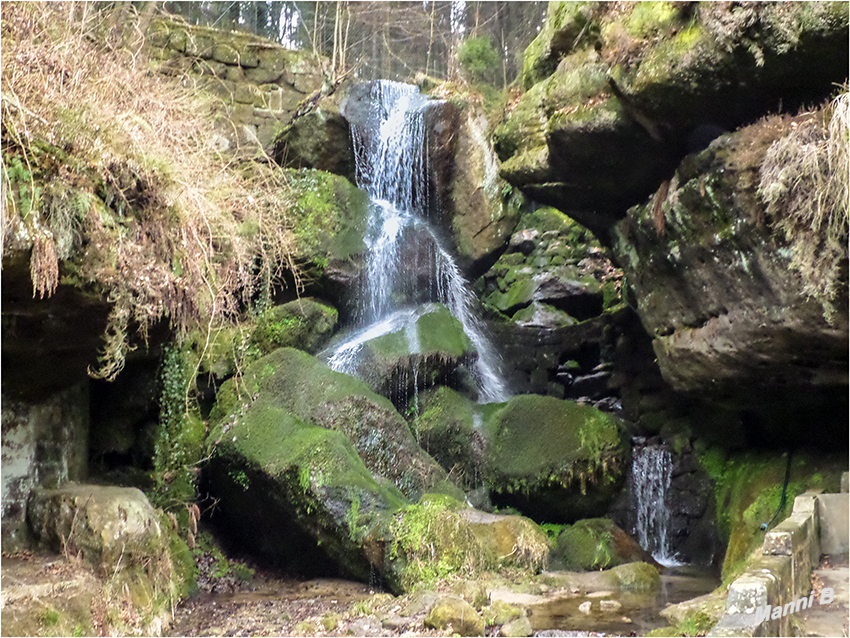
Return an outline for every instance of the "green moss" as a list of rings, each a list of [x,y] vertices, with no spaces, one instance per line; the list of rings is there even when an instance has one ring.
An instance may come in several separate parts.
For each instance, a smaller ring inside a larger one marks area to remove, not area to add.
[[[680,13],[680,9],[675,2],[651,1],[646,1],[633,4],[633,9],[626,19],[626,30],[636,38],[647,38],[669,30],[676,22]]]
[[[786,456],[765,452],[750,452],[729,456],[717,448],[710,448],[699,456],[701,466],[714,481],[719,531],[728,541],[722,574],[724,583],[729,583],[744,570],[748,558],[763,541],[765,532],[760,527],[770,521],[780,504],[786,466]],[[802,452],[793,456],[791,474],[784,506],[770,526],[775,526],[790,515],[795,497],[808,489],[817,488],[838,492],[842,462],[826,458],[815,459]]]
[[[363,251],[368,211],[368,198],[364,191],[357,189],[344,177],[316,170],[286,170],[296,199],[288,213],[293,222],[298,245],[296,252],[300,255],[312,257],[316,256],[335,259],[346,259]]]
[[[544,125],[541,119],[542,113],[542,106],[546,91],[545,83],[539,83],[534,86],[526,93],[522,97],[506,121],[495,128],[494,133],[494,147],[503,162],[517,153],[542,146],[546,144]]]
[[[306,298],[270,308],[260,313],[256,319],[256,326],[251,334],[252,339],[264,355],[280,347],[294,347],[312,353],[318,351],[330,335],[338,322],[338,311],[334,307],[312,299]]]
[[[545,110],[550,114],[560,109],[580,106],[590,98],[605,90],[607,86],[608,66],[598,61],[595,52],[589,51],[569,56],[548,79],[545,83]]]
[[[599,30],[593,20],[594,2],[549,2],[547,18],[539,34],[526,49],[523,55],[523,86],[526,91],[530,90],[536,83],[552,74],[561,58],[577,46],[585,46],[594,39]]]
[[[610,532],[612,523],[609,519],[601,518],[597,519],[586,519],[579,521],[573,525],[564,526],[557,540],[557,552],[567,570],[584,570],[605,569],[618,562],[613,544],[613,537]]]
[[[427,500],[422,503],[408,506],[395,517],[390,529],[391,539],[387,549],[387,557],[396,563],[397,577],[406,590],[420,583],[428,585],[451,576],[475,577],[480,570],[494,566],[493,557],[488,556],[465,520],[455,512],[451,502],[443,500]]]
[[[503,312],[512,312],[523,306],[529,304],[538,285],[529,277],[525,278],[520,278],[516,270],[512,269],[505,277],[505,282],[513,280],[512,283],[507,284],[507,289],[505,292],[495,291],[485,299],[485,302]]]
[[[444,356],[459,358],[474,350],[472,343],[464,332],[461,324],[444,305],[438,305],[432,310],[422,315],[416,322],[416,327],[421,351],[427,353],[437,353]]]
[[[522,489],[538,482],[571,483],[575,462],[582,468],[602,466],[609,455],[620,454],[621,442],[616,420],[611,415],[601,412],[590,406],[543,396],[521,395],[513,398],[491,418],[485,422],[488,438],[492,443],[490,468],[488,474],[494,489]]]

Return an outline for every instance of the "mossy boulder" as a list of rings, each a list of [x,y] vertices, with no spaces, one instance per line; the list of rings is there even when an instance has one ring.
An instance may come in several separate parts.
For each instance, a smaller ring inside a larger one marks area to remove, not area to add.
[[[539,395],[520,395],[503,404],[476,405],[448,388],[441,388],[420,397],[420,413],[414,425],[426,450],[431,450],[437,459],[469,485],[479,481],[490,487],[495,502],[514,506],[538,520],[565,521],[601,514],[616,495],[622,483],[625,450],[615,418],[590,406]]]
[[[371,472],[392,484],[409,498],[415,499],[425,492],[446,490],[457,496],[458,490],[446,482],[445,472],[417,444],[406,423],[387,399],[374,393],[359,379],[332,370],[316,358],[297,349],[281,348],[251,364],[240,379],[228,381],[221,388],[211,417],[223,428],[236,423],[251,423],[253,407],[258,401],[297,422],[339,432],[349,441]],[[266,417],[257,417],[262,423]]]
[[[289,302],[274,306],[250,316],[240,324],[218,328],[208,335],[203,331],[197,331],[191,338],[194,350],[200,357],[200,372],[213,374],[220,382],[232,376],[241,368],[281,347],[294,347],[315,355],[330,338],[337,325],[339,314],[337,309],[326,302],[316,298],[305,297]]]
[[[262,354],[268,354],[277,348],[292,347],[314,354],[320,350],[331,336],[338,322],[338,310],[332,306],[314,298],[303,298],[272,307],[257,317],[256,326],[251,335],[253,342],[257,344]]]
[[[848,7],[841,3],[801,3],[791,6],[764,3],[742,6],[656,2],[636,3],[616,9],[609,3],[552,3],[542,31],[525,52],[523,81],[527,92],[495,133],[495,146],[503,163],[500,175],[535,200],[558,207],[602,236],[626,209],[654,192],[685,154],[703,148],[717,135],[774,110],[781,100],[786,111],[819,101],[830,94],[848,76]]]
[[[353,261],[364,252],[368,213],[368,197],[365,192],[358,189],[345,177],[318,170],[299,170],[287,169],[286,173],[292,193],[293,203],[286,216],[295,221],[293,230],[296,238],[296,244],[293,251],[295,259],[305,270],[307,275],[316,278],[326,277],[341,285],[350,282],[359,270]]]
[[[429,303],[412,310],[403,310],[388,318],[387,331],[379,336],[363,341],[356,335],[336,351],[335,357],[345,357],[347,362],[341,369],[360,378],[374,391],[393,400],[396,405],[404,407],[414,392],[440,383],[460,382],[461,366],[468,367],[478,356],[460,321],[443,304]],[[371,326],[363,336],[367,336],[374,330]]]
[[[619,565],[634,562],[645,562],[658,568],[657,562],[633,539],[609,519],[605,518],[579,520],[573,525],[565,526],[558,536],[554,559],[560,560],[566,570],[585,570],[606,569]]]
[[[382,525],[382,517],[404,505],[407,500],[394,486],[375,477],[363,463],[346,434],[303,421],[282,409],[271,395],[260,392],[250,405],[213,429],[209,435],[214,450],[205,475],[206,488],[220,501],[214,521],[244,548],[272,564],[298,570],[337,569],[347,576],[363,580],[368,578],[372,563],[364,542],[371,532]]]
[[[548,560],[549,542],[543,531],[531,520],[518,516],[497,516],[478,511],[451,497],[438,494],[423,495],[419,503],[409,505],[395,513],[386,533],[387,540],[383,553],[386,578],[398,588],[408,590],[423,583],[428,584],[451,577],[476,578],[489,571],[496,571],[506,568],[532,574],[543,568]],[[477,596],[474,592],[470,599],[474,603]]]
[[[441,630],[449,630],[462,636],[484,636],[484,623],[482,618],[472,606],[461,598],[453,595],[441,595],[425,618],[424,623],[426,627]]]

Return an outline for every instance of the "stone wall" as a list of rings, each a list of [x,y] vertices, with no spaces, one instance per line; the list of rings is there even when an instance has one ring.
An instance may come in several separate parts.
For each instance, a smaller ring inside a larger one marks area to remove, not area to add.
[[[730,585],[725,615],[708,635],[715,636],[793,636],[791,624],[792,614],[783,606],[791,604],[798,611],[795,602],[812,591],[811,576],[812,570],[817,567],[821,553],[819,511],[818,501],[826,496],[809,492],[796,497],[791,515],[766,534],[760,555],[752,559],[746,571]],[[783,608],[781,616],[772,613],[767,619],[756,614],[767,606]]]
[[[251,157],[261,148],[271,155],[274,139],[283,129],[303,101],[320,90],[323,83],[323,59],[308,52],[288,49],[278,44],[251,34],[190,25],[176,19],[157,19],[150,27],[147,41],[152,58],[160,61],[160,70],[164,73],[182,76],[185,83],[191,82],[222,98],[226,115],[221,119],[216,142],[220,151],[234,151]]]

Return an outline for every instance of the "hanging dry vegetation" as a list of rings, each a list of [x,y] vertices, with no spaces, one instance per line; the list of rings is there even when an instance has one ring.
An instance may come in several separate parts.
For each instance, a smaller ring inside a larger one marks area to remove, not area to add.
[[[62,282],[103,293],[113,303],[101,366],[93,375],[111,379],[122,369],[130,332],[137,330],[145,337],[151,324],[166,317],[179,336],[198,326],[208,329],[231,319],[259,288],[269,286],[286,271],[296,272],[291,256],[292,237],[284,213],[290,201],[283,174],[264,161],[236,167],[213,148],[213,118],[222,107],[209,95],[187,91],[178,78],[167,78],[152,72],[143,51],[145,17],[136,14],[130,3],[6,3],[2,6],[2,252],[4,263],[29,253],[34,296],[49,297]]]
[[[835,312],[835,300],[846,281],[846,273],[842,273],[842,264],[846,264],[850,205],[848,186],[850,171],[850,95],[845,91],[835,98],[827,108],[794,125],[792,132],[773,143],[767,151],[760,172],[759,192],[777,226],[795,246],[791,265],[802,274],[805,293],[822,303],[826,320],[831,323]]]

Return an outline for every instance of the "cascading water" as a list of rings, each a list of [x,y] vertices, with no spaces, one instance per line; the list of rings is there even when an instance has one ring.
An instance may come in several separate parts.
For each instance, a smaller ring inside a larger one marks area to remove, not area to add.
[[[635,500],[636,518],[635,532],[642,547],[652,554],[657,561],[664,565],[679,565],[670,547],[669,529],[670,525],[670,511],[666,501],[672,475],[672,457],[670,451],[662,446],[652,446],[636,445],[633,449],[633,462],[631,474],[631,490]]]
[[[416,86],[380,80],[372,84],[368,114],[362,122],[352,123],[358,186],[366,191],[371,201],[367,235],[367,260],[358,316],[362,328],[335,348],[327,362],[334,370],[351,373],[356,368],[358,353],[366,341],[405,326],[412,355],[418,352],[413,325],[418,315],[411,307],[424,301],[436,301],[444,304],[459,321],[479,355],[472,371],[479,389],[479,401],[483,403],[506,401],[510,396],[501,375],[499,358],[486,336],[481,320],[475,314],[475,299],[459,269],[427,220],[430,188],[425,116],[427,109],[439,102],[429,100],[419,94]],[[428,269],[427,283],[423,286],[420,274],[423,258]]]

